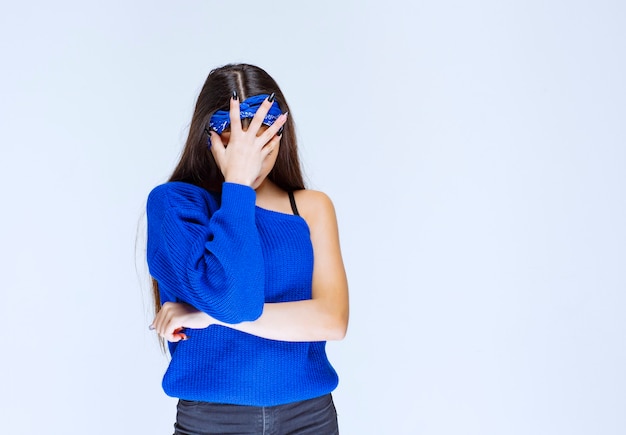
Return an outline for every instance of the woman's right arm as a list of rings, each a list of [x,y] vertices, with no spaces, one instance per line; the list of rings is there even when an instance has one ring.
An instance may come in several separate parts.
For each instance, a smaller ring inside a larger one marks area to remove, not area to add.
[[[180,301],[188,303],[221,321],[231,323],[254,320],[262,314],[264,300],[264,267],[259,236],[255,222],[255,207],[256,193],[248,186],[224,182],[221,204],[212,214],[208,207],[213,200],[208,193],[199,187],[185,183],[174,182],[158,186],[149,195],[147,206],[148,230],[147,257],[150,273],[157,281],[163,291]]]
[[[205,313],[185,304],[166,304],[153,321],[152,326],[162,337],[173,342],[180,340],[185,335],[179,332],[181,328],[201,329],[215,324],[224,326],[260,337],[290,342],[340,340],[344,337],[348,324],[349,311],[348,284],[339,245],[338,225],[333,205],[327,196],[318,192],[310,192],[305,196],[309,199],[300,203],[302,211],[309,225],[315,257],[312,284],[312,299],[275,303],[266,303],[262,315],[254,321],[229,324],[217,321]],[[302,194],[299,199],[305,199]]]
[[[242,130],[238,99],[230,98],[231,135],[226,149],[219,135],[211,131],[211,151],[226,181],[222,187],[221,204],[209,210],[207,205],[212,199],[205,190],[190,184],[177,182],[165,184],[154,189],[149,196],[147,207],[148,227],[148,244],[147,255],[150,272],[162,288],[182,302],[188,303],[218,320],[230,324],[256,320],[262,314],[264,299],[264,266],[259,235],[256,227],[255,214],[256,193],[251,186],[260,174],[264,160],[280,142],[278,130],[286,121],[287,115],[283,114],[265,132],[259,133],[262,121],[272,104],[267,98],[255,115],[248,129]]]

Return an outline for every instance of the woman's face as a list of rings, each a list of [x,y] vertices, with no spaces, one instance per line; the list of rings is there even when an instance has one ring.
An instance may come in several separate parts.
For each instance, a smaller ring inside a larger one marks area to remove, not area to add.
[[[256,178],[251,187],[256,190],[265,180],[267,176],[273,168],[276,161],[280,146],[280,142],[269,155],[268,154],[263,163],[261,171],[258,177]],[[224,130],[220,136],[225,148],[227,147],[230,139],[230,128]],[[257,133],[257,137],[264,133],[269,127],[265,125],[262,125]],[[244,122],[243,130],[247,131],[248,126]]]

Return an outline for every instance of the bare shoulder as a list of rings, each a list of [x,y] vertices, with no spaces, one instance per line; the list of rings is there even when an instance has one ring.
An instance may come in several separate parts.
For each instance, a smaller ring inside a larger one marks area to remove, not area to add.
[[[297,203],[298,209],[303,211],[328,210],[334,210],[333,204],[329,196],[323,192],[314,190],[303,189],[293,193]]]
[[[332,201],[328,195],[319,191],[305,189],[294,192],[294,197],[300,214],[307,222],[311,227],[316,226],[316,224],[328,223],[328,221],[336,221],[335,210]]]

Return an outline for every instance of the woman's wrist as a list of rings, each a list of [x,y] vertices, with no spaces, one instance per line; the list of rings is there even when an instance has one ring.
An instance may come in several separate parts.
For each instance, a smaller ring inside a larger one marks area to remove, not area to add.
[[[256,193],[251,186],[230,181],[225,181],[222,186],[221,202],[220,209],[234,215],[249,215],[250,219],[254,217],[254,208],[256,204]]]
[[[238,175],[234,174],[236,175],[225,175],[225,182],[229,183],[242,185],[246,186],[251,187],[254,181],[254,178],[243,176],[245,175]]]

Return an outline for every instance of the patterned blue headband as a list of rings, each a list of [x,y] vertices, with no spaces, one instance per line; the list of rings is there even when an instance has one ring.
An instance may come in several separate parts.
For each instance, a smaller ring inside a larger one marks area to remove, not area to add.
[[[268,94],[260,94],[248,98],[240,103],[240,118],[242,119],[253,118],[260,106],[269,96]],[[208,127],[220,134],[230,125],[230,118],[229,111],[217,110],[212,116]],[[275,99],[262,123],[270,127],[282,113],[282,112],[276,100]]]

